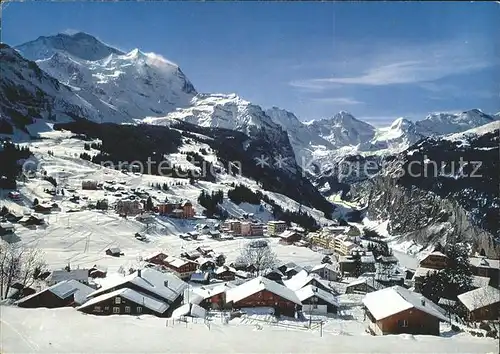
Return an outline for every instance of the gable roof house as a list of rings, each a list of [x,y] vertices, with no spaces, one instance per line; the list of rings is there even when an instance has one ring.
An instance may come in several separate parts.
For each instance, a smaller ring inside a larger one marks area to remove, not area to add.
[[[308,312],[321,314],[332,313],[337,313],[339,307],[339,303],[336,298],[332,293],[325,291],[312,285],[309,285],[296,291],[297,296],[303,305],[302,309],[304,312]]]
[[[470,263],[472,270],[473,274],[477,276],[486,277],[490,278],[489,285],[498,288],[500,279],[500,260],[488,259],[485,257],[470,257]]]
[[[294,291],[296,291],[308,285],[312,285],[321,289],[327,292],[333,292],[333,290],[328,284],[328,282],[322,279],[315,274],[309,274],[304,270],[301,271],[291,278],[283,282],[285,286]]]
[[[491,286],[486,286],[458,295],[458,299],[463,307],[465,308],[469,321],[497,320],[500,312],[500,290],[497,289]]]
[[[75,280],[69,279],[58,283],[41,291],[23,298],[16,302],[17,306],[25,308],[37,308],[41,307],[50,308],[55,308],[79,305],[85,302],[87,295],[96,290]]]
[[[226,291],[226,299],[227,303],[231,303],[231,307],[239,309],[249,307],[273,307],[276,315],[284,315],[294,317],[296,309],[300,308],[302,304],[294,291],[288,288],[266,278],[260,276]]]
[[[176,276],[170,273],[163,273],[150,268],[137,270],[137,271],[91,293],[87,296],[88,301],[77,309],[83,312],[98,315],[125,314],[132,315],[149,314],[161,317],[167,316],[182,302],[182,294],[188,285]]]
[[[48,286],[52,286],[62,281],[69,280],[75,280],[83,284],[89,284],[89,269],[73,269],[69,270],[64,269],[60,270],[54,270],[47,279]]]
[[[346,294],[350,293],[365,294],[386,288],[383,284],[378,281],[373,277],[360,277],[347,285],[345,292]]]
[[[311,269],[310,273],[319,275],[322,279],[329,281],[337,281],[340,275],[339,272],[335,266],[331,264],[327,263],[323,263],[315,266]]]
[[[412,334],[440,335],[440,321],[447,321],[444,310],[420,294],[411,291],[399,286],[394,286],[366,294],[363,301],[366,311],[365,313],[369,320],[369,328],[373,333],[378,335],[408,333]]]

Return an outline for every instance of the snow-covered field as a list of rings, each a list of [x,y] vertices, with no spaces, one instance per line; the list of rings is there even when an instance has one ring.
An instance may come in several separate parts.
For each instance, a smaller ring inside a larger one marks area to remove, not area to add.
[[[236,325],[213,322],[208,326],[202,322],[192,323],[184,323],[146,316],[137,317],[129,316],[115,316],[101,317],[82,314],[70,308],[56,309],[24,309],[0,306],[1,316],[0,352],[5,353],[179,353],[364,353],[497,353],[498,343],[493,339],[478,338],[467,335],[457,335],[449,338],[430,336],[417,336],[407,335],[374,337],[364,333],[339,335],[325,330],[321,337],[319,329],[307,330],[300,330],[276,326],[257,326],[253,323]]]

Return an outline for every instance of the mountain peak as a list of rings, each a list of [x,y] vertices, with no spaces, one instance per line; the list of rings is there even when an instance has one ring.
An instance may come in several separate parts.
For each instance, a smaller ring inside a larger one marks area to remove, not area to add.
[[[26,58],[32,60],[39,60],[48,59],[58,52],[62,52],[74,57],[85,60],[92,61],[99,60],[107,57],[112,54],[123,55],[124,53],[117,49],[107,45],[100,41],[95,37],[89,34],[82,32],[78,32],[74,34],[61,33],[51,36],[39,36],[36,40],[25,43],[15,47]]]

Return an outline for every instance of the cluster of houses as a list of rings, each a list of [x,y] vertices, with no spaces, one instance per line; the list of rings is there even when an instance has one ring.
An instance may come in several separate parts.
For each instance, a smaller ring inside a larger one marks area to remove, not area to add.
[[[472,290],[458,296],[458,301],[453,299],[440,299],[439,304],[448,309],[455,308],[464,311],[470,321],[497,320],[500,312],[500,292],[499,288],[500,270],[500,261],[480,256],[469,257],[472,274]],[[425,278],[427,276],[441,271],[448,267],[450,261],[447,255],[439,251],[434,251],[420,260],[419,265],[413,276],[413,283],[415,292],[420,292]]]
[[[12,211],[7,211],[5,212],[0,212],[0,236],[8,235],[14,233],[17,225],[21,225],[25,227],[31,228],[45,224],[44,218],[40,215],[34,214],[20,215]]]

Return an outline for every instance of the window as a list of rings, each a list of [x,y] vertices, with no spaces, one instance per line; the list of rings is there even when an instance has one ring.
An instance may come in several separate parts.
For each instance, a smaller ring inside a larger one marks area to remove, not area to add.
[[[101,312],[101,307],[99,306],[94,306],[94,312]]]
[[[137,313],[142,313],[142,307],[140,306],[139,305],[136,309]]]
[[[131,310],[130,306],[125,306],[125,313],[130,313],[131,311]]]
[[[403,327],[404,328],[408,327],[408,321],[406,320],[398,320],[398,323],[399,327]]]
[[[119,297],[115,297],[115,304],[121,304],[121,298]]]
[[[104,310],[107,311],[109,311],[109,306],[105,306]]]
[[[120,308],[118,307],[113,307],[113,313],[115,314],[119,314],[120,312]]]

